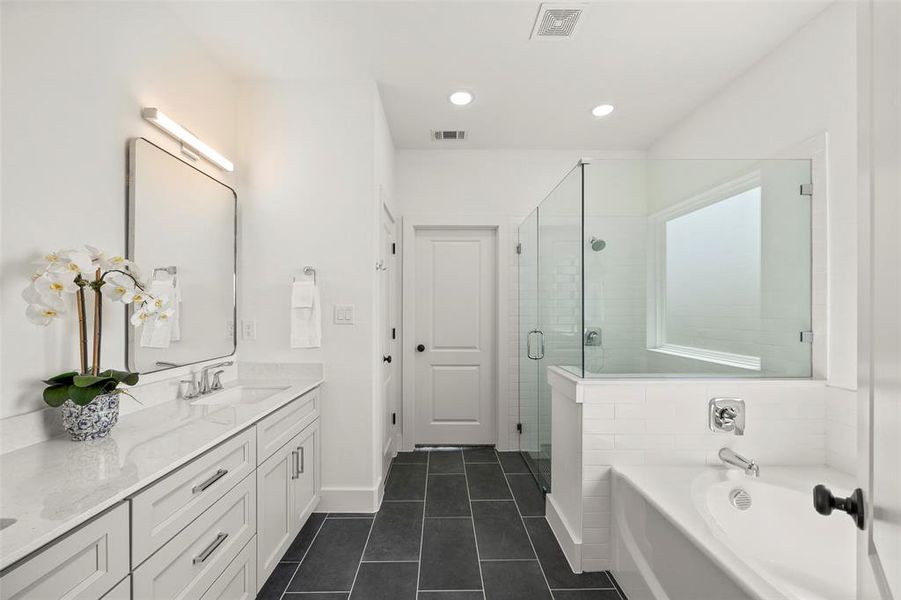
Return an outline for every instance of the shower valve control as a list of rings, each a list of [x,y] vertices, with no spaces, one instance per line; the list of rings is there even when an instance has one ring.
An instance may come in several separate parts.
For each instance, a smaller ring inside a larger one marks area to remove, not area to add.
[[[583,331],[584,346],[589,347],[593,347],[602,346],[602,332],[601,328],[589,327]]]
[[[711,431],[730,433],[739,436],[744,435],[746,414],[744,400],[737,398],[712,398],[709,402],[708,408],[709,420],[709,427]]]

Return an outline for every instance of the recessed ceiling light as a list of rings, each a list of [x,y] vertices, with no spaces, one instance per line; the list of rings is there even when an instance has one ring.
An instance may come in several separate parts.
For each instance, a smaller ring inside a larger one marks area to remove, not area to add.
[[[449,96],[449,99],[452,104],[459,106],[465,106],[469,104],[473,101],[473,94],[469,92],[465,91],[456,91]]]
[[[591,112],[593,116],[598,117],[602,117],[606,116],[610,114],[614,111],[614,106],[610,104],[602,104],[593,108]]]

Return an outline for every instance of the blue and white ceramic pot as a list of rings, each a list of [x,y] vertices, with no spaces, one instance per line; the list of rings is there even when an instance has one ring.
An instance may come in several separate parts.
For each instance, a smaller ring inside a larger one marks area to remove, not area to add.
[[[84,406],[80,406],[68,399],[61,407],[63,425],[73,441],[97,440],[106,437],[118,420],[119,412],[119,400],[120,392],[117,390],[110,393],[99,395],[90,403]]]

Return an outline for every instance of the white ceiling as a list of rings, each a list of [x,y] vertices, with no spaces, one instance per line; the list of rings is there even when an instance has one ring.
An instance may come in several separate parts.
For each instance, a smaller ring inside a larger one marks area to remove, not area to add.
[[[244,77],[287,79],[371,79],[378,82],[395,145],[399,148],[527,148],[600,150],[642,149],[798,30],[829,3],[825,1],[764,1],[632,2],[595,2],[588,4],[573,40],[541,42],[528,40],[540,2],[189,2],[172,6],[204,43]],[[467,129],[468,141],[435,143],[429,140],[430,129]],[[476,102],[465,108],[451,106],[446,96],[456,88],[473,91]],[[590,108],[601,103],[614,103],[617,111],[602,120],[591,117]]]

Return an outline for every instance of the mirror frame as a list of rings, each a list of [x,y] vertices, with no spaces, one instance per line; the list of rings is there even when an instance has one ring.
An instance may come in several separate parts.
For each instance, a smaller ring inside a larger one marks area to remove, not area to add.
[[[237,271],[238,251],[238,202],[237,193],[235,189],[144,137],[134,137],[128,141],[127,162],[126,242],[126,258],[134,261],[135,225],[133,217],[135,213],[135,193],[136,145],[141,141],[145,142],[227,189],[231,192],[233,199],[233,232],[232,299],[233,303],[232,320],[232,350],[229,354],[208,357],[174,366],[161,366],[157,369],[141,372],[142,375],[193,365],[213,360],[234,356],[237,351],[237,291],[238,275]],[[133,345],[137,343],[136,328],[131,326],[130,321],[133,311],[132,305],[126,305],[125,318],[126,339],[125,350],[125,362],[127,370],[135,372]]]

